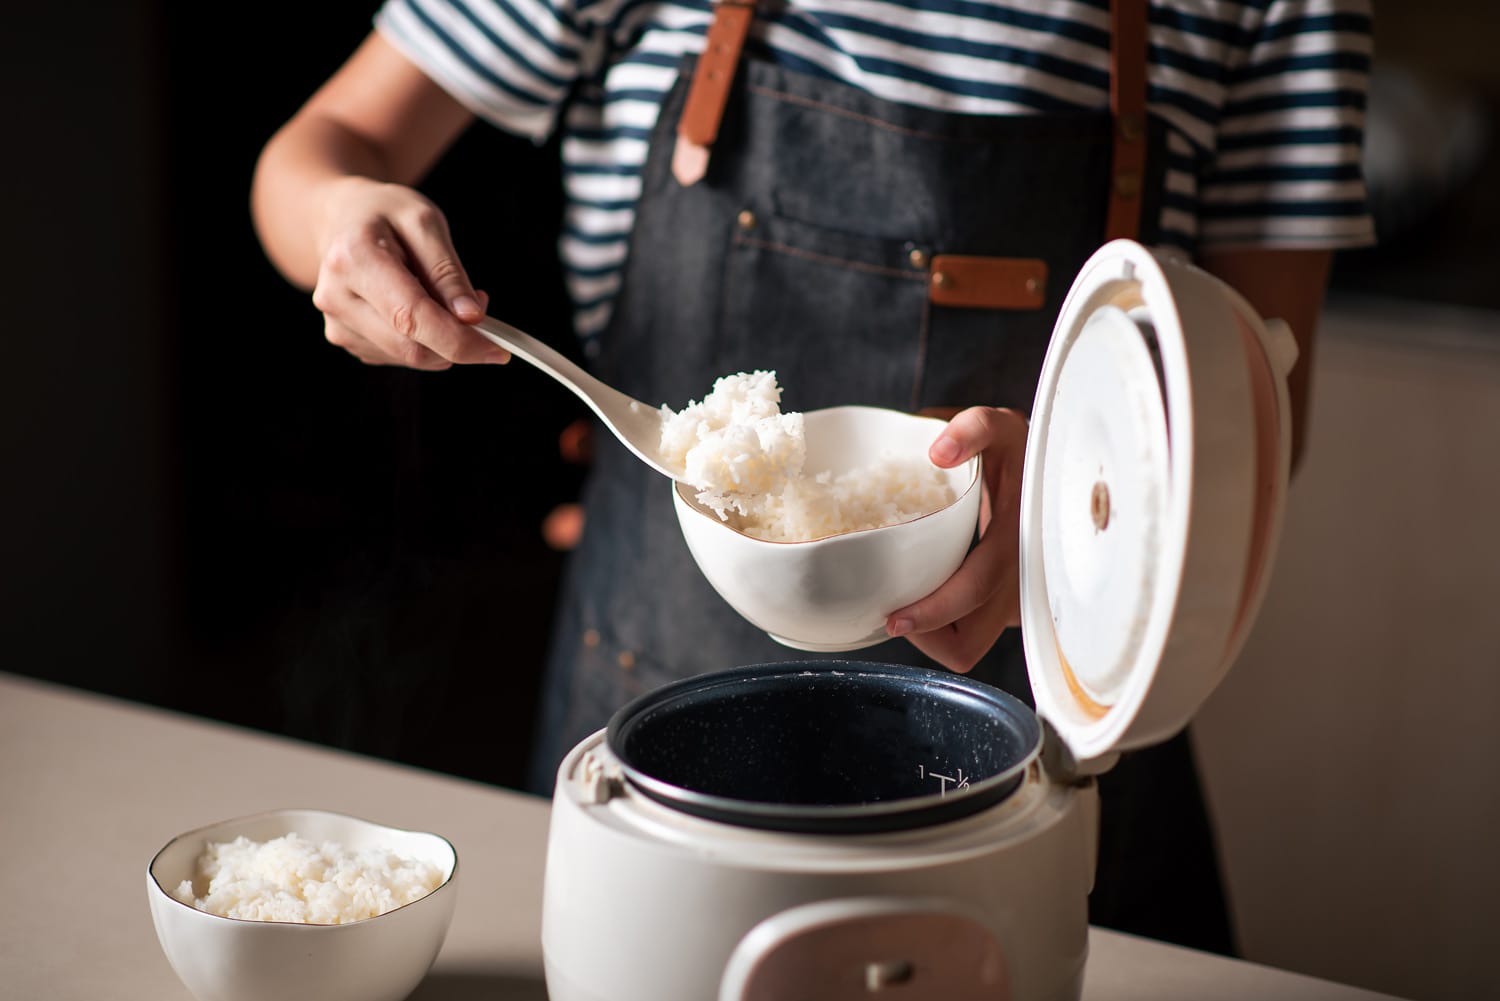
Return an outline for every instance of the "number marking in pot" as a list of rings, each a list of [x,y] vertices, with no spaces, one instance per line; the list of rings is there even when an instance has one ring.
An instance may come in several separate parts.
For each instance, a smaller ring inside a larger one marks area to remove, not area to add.
[[[957,777],[941,775],[935,772],[928,772],[924,765],[918,764],[920,779],[935,778],[941,780],[940,791],[940,796],[945,796],[948,789],[949,783],[953,783],[955,791],[959,791],[969,787],[969,780],[965,777],[961,768],[957,770]]]

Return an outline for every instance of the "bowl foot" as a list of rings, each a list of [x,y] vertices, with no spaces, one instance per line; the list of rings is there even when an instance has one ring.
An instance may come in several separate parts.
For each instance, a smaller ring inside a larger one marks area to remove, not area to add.
[[[768,636],[780,644],[795,649],[813,652],[844,652],[866,648],[887,641],[890,637],[882,626],[859,640],[829,643],[812,642],[794,639],[767,632]]]

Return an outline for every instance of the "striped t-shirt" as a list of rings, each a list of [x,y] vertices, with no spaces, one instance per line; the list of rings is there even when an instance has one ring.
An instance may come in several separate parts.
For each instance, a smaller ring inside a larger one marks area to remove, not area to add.
[[[1166,190],[1160,223],[1163,242],[1190,254],[1203,247],[1342,248],[1373,241],[1360,160],[1371,47],[1369,0],[1152,0],[1149,18],[1148,107],[1168,123]],[[387,0],[374,18],[381,35],[478,116],[508,131],[543,142],[560,123],[566,213],[559,247],[579,335],[590,341],[603,330],[620,283],[651,130],[685,53],[700,53],[713,10],[709,0]],[[790,69],[837,80],[891,101],[957,113],[1000,115],[1108,108],[1110,74],[1109,1],[1031,2],[1016,0],[794,0],[761,6],[747,48]]]

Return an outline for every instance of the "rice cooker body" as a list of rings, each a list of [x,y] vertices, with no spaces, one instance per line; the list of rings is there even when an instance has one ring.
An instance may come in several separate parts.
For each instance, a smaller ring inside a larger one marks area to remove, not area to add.
[[[547,863],[542,936],[549,992],[555,1001],[758,1001],[777,997],[777,977],[844,971],[849,977],[812,993],[827,1000],[954,972],[941,988],[912,995],[1040,1001],[1078,997],[1087,945],[1087,905],[1097,850],[1097,794],[1090,776],[1109,767],[1121,751],[1156,743],[1184,727],[1232,663],[1259,608],[1278,538],[1289,470],[1290,424],[1286,379],[1297,351],[1286,325],[1263,320],[1222,281],[1128,241],[1116,241],[1098,250],[1079,274],[1063,304],[1039,382],[1023,471],[1020,550],[1022,636],[1038,714],[1049,726],[1045,745],[1010,795],[964,818],[875,834],[816,834],[762,830],[688,814],[632,789],[600,731],[577,746],[558,771]]]
[[[688,815],[642,795],[618,776],[602,730],[575,747],[560,767],[549,836],[543,917],[543,947],[549,996],[556,1001],[736,1001],[773,996],[778,966],[795,970],[805,988],[811,969],[863,994],[884,975],[934,987],[915,996],[1059,1001],[1078,998],[1087,947],[1087,904],[1097,845],[1097,793],[1093,780],[1057,781],[1034,759],[1019,786],[1000,803],[950,823],[876,834],[800,834],[749,828]],[[836,1001],[841,984],[832,980],[816,996]]]

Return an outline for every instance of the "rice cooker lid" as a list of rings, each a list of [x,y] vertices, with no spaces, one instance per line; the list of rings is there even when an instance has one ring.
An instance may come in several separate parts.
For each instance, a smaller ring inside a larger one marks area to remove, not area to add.
[[[1021,497],[1021,594],[1023,639],[1037,711],[1055,728],[1081,771],[1103,769],[1121,752],[1163,741],[1187,725],[1237,656],[1264,594],[1282,521],[1290,461],[1290,412],[1286,378],[1298,351],[1289,329],[1278,320],[1266,321],[1224,282],[1184,262],[1155,254],[1133,241],[1118,240],[1101,247],[1083,267],[1064,301],[1044,362],[1028,436]]]

